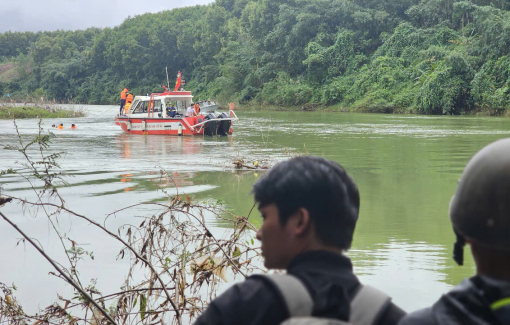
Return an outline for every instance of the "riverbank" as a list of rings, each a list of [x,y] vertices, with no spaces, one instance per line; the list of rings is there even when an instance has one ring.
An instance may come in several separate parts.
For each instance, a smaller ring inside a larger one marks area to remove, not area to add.
[[[85,116],[85,113],[81,111],[77,111],[69,109],[54,108],[47,108],[35,106],[20,106],[14,107],[6,106],[4,107],[0,107],[0,119],[10,119],[14,118],[18,119],[41,118],[68,118],[81,117]]]
[[[246,103],[244,104],[237,104],[235,109],[246,111],[307,111],[311,112],[315,111],[322,112],[340,112],[363,113],[397,114],[404,114],[425,115],[427,114],[422,114],[412,109],[407,109],[395,107],[372,106],[364,107],[353,107],[338,105],[331,105],[331,106],[320,104],[308,104],[296,106],[265,105],[261,104]],[[477,108],[472,110],[467,114],[462,114],[460,115],[477,116],[489,116],[510,117],[510,109],[482,108]],[[442,115],[433,115],[437,117]],[[221,105],[225,107],[229,105]]]

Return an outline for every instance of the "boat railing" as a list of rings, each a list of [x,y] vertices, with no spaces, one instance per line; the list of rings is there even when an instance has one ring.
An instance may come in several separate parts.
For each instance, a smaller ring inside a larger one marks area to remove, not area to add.
[[[239,119],[233,111],[230,112],[232,112],[234,117],[228,118],[220,118],[210,119],[200,123],[198,123],[192,126],[195,128],[199,126],[203,125],[209,122],[216,121],[220,121],[229,120],[234,121]]]

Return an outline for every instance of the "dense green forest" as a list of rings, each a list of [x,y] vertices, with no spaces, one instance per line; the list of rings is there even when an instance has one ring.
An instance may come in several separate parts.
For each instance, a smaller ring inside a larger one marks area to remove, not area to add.
[[[379,112],[412,112],[430,114],[460,114],[475,110],[499,114],[510,106],[510,3],[506,0],[273,0],[216,0],[214,4],[177,9],[127,18],[120,26],[113,28],[31,33],[8,32],[0,35],[0,94],[5,100],[7,93],[13,98],[44,97],[61,101],[100,104],[117,103],[120,90],[127,85],[136,95],[161,90],[157,85],[166,84],[165,67],[169,69],[171,80],[179,70],[196,97],[264,106],[322,106]]]

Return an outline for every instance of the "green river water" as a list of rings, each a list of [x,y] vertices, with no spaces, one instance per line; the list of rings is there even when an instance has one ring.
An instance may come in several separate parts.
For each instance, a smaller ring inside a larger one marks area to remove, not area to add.
[[[458,267],[451,258],[454,239],[448,216],[448,205],[464,166],[475,152],[490,142],[510,135],[510,119],[482,117],[440,117],[396,115],[302,112],[237,112],[240,119],[235,126],[234,136],[227,138],[172,138],[161,136],[139,136],[125,134],[112,122],[116,107],[86,106],[87,117],[70,120],[44,121],[44,127],[48,128],[53,123],[76,123],[79,129],[58,131],[51,147],[68,152],[61,162],[62,169],[70,174],[69,185],[60,190],[69,205],[78,211],[91,214],[102,220],[106,214],[129,204],[160,200],[166,195],[157,189],[160,183],[159,169],[163,168],[173,174],[173,181],[167,180],[165,186],[169,193],[177,189],[199,198],[222,199],[235,214],[246,215],[254,203],[249,193],[254,182],[264,174],[259,171],[234,171],[231,161],[236,157],[276,162],[298,152],[324,156],[342,164],[358,185],[361,197],[361,210],[352,248],[348,253],[361,280],[388,292],[408,312],[429,305],[463,279],[474,273],[473,260],[466,251],[466,266]],[[16,246],[18,235],[3,225],[0,229],[0,249],[10,263],[0,266],[0,281],[17,284],[21,301],[34,307],[53,299],[55,285],[46,273],[37,271],[50,268],[27,247]],[[2,212],[18,215],[18,224],[43,243],[49,251],[59,249],[44,218],[22,217],[21,206],[4,207]],[[15,196],[30,196],[30,190],[20,177],[3,178],[3,191]],[[100,246],[94,250],[99,264],[102,254],[118,252],[118,246],[110,247],[108,241],[92,231],[85,242]],[[0,145],[13,144],[16,140],[12,121],[0,121]],[[0,169],[8,168],[20,159],[15,152],[2,150]],[[19,121],[20,132],[28,138],[37,132],[36,120]],[[69,231],[79,237],[85,226],[75,222]],[[114,276],[118,266],[104,262],[105,272]],[[96,278],[97,263],[82,272]],[[124,221],[113,219],[108,226],[115,230]],[[209,224],[221,230],[222,222],[208,219]],[[260,224],[260,214],[252,213],[252,223]],[[45,298],[49,285],[52,293]]]

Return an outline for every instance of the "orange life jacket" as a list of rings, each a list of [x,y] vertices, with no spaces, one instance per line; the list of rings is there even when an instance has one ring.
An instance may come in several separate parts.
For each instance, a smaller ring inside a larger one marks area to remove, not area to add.
[[[62,130],[60,129],[63,129],[63,127],[64,126],[60,125],[59,124],[58,129]]]
[[[72,126],[71,129],[76,129],[77,127],[76,126]]]
[[[131,103],[133,100],[133,96],[130,92],[129,96],[128,94],[126,98],[126,103]]]
[[[123,88],[125,89],[122,91],[121,90],[120,97],[122,99],[126,99],[126,92],[128,91],[127,88]]]

